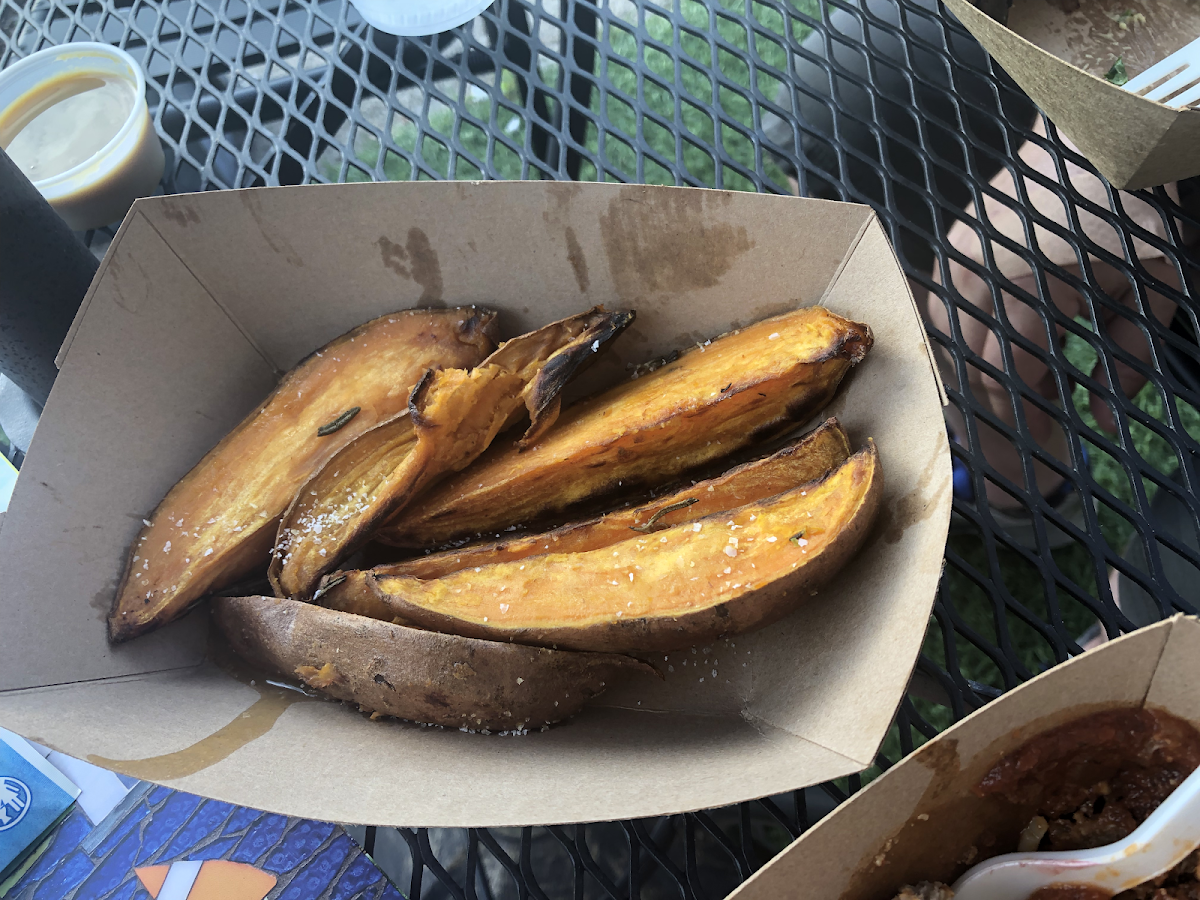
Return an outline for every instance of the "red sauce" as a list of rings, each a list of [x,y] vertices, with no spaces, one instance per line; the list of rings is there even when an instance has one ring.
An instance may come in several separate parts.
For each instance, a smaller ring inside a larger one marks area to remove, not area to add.
[[[1137,708],[1108,710],[1079,719],[1037,736],[1001,760],[980,782],[975,792],[982,796],[997,796],[1017,805],[1032,807],[1051,825],[1040,849],[1069,850],[1096,847],[1117,841],[1131,833],[1200,763],[1200,734],[1188,723],[1170,715]]]
[[[1037,849],[1054,851],[1090,849],[1126,838],[1200,763],[1200,734],[1190,723],[1168,714],[1137,708],[1122,708],[1085,716],[1037,735],[1000,760],[975,787],[976,795],[1008,801],[1029,821],[1036,815],[1045,819],[1046,830]],[[1194,853],[1169,872],[1119,895],[1117,900],[1200,900],[1200,853]],[[1040,888],[1029,900],[1110,900],[1113,894],[1091,885],[1075,884]],[[920,900],[950,896],[945,885],[929,882],[903,889],[896,900]],[[1000,835],[1002,845],[1010,840]]]
[[[1113,895],[1109,892],[1090,885],[1080,884],[1069,884],[1065,885],[1055,885],[1041,888],[1031,894],[1028,900],[1111,900]]]

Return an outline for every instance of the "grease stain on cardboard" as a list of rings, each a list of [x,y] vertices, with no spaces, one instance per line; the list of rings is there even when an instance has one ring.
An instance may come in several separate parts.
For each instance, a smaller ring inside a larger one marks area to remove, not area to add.
[[[379,247],[383,265],[401,277],[414,282],[424,288],[419,301],[422,305],[432,307],[441,306],[444,287],[439,258],[425,233],[421,228],[413,227],[408,230],[406,242],[403,246],[384,235],[379,237],[375,245]]]
[[[739,257],[755,246],[744,227],[719,221],[706,206],[722,205],[723,195],[716,193],[717,203],[707,199],[703,191],[673,191],[662,201],[653,204],[643,203],[638,189],[622,192],[609,203],[606,213],[600,216],[600,231],[610,273],[618,296],[624,301],[631,301],[651,293],[681,293],[715,286]]]
[[[258,688],[260,695],[259,699],[225,726],[197,743],[178,751],[145,759],[125,760],[111,759],[93,754],[88,756],[88,761],[96,765],[121,772],[140,779],[158,782],[170,781],[192,775],[222,761],[246,745],[269,732],[286,709],[294,703],[308,698],[290,691],[273,688]]]
[[[566,226],[565,234],[568,250],[568,259],[572,268],[580,293],[587,293],[590,285],[588,266],[583,249],[572,227]]]
[[[260,200],[253,190],[240,193],[243,204],[254,220],[263,239],[274,252],[284,257],[291,266],[302,268],[305,264],[303,259],[295,250],[288,240],[280,234],[278,229],[264,216]]]
[[[114,578],[101,590],[94,594],[89,606],[98,612],[100,621],[106,621],[112,609],[119,579]]]
[[[885,542],[891,545],[899,542],[908,528],[926,519],[939,509],[941,498],[952,482],[949,478],[943,477],[935,491],[930,496],[929,489],[938,470],[941,454],[940,449],[931,457],[922,471],[916,487],[880,510],[879,530]]]
[[[112,275],[112,289],[109,295],[114,303],[121,309],[132,315],[138,314],[150,301],[151,280],[138,258],[128,255],[114,255],[107,265]]]
[[[164,198],[160,206],[161,214],[168,220],[183,228],[187,228],[191,224],[199,224],[201,220],[197,212],[190,203]]]

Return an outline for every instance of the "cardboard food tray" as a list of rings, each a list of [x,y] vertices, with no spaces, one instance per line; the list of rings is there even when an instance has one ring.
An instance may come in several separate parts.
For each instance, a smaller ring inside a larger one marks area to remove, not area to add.
[[[869,765],[906,686],[931,610],[950,516],[951,470],[937,382],[919,316],[885,234],[868,207],[820,201],[677,188],[539,183],[424,183],[255,189],[141,200],[115,239],[59,357],[61,369],[0,530],[0,605],[6,664],[0,671],[0,723],[37,741],[125,773],[230,802],[301,816],[384,825],[483,826],[633,818],[732,803],[855,772]],[[580,391],[625,377],[630,366],[789,308],[819,303],[872,326],[877,344],[826,412],[840,416],[856,445],[876,438],[887,483],[881,519],[864,549],[837,580],[786,620],[763,631],[658,660],[667,676],[624,681],[564,725],[520,736],[489,736],[368,718],[349,707],[275,688],[250,675],[233,676],[206,656],[209,625],[203,608],[164,630],[113,648],[103,627],[127,547],[164,492],[272,389],[279,372],[363,320],[392,310],[430,304],[484,304],[501,310],[504,333],[516,334],[598,303],[637,309],[637,321],[588,373]]]
[[[840,898],[844,900],[891,900],[902,885],[930,881],[954,882],[968,867],[966,860],[982,861],[981,840],[998,814],[996,803],[976,797],[971,790],[1001,758],[1035,735],[1078,717],[1107,708],[1138,706],[1165,710],[1200,727],[1200,693],[1194,689],[1200,677],[1200,620],[1180,615],[1110,642],[1050,670],[975,712],[916,751],[802,835],[727,899],[737,900],[782,900],[793,897]]]
[[[1120,54],[1131,78],[1200,35],[1200,5],[1186,0],[1014,0],[1005,27],[965,0],[945,0],[946,6],[965,25],[993,57],[1114,187],[1131,191],[1200,175],[1200,108],[1179,109],[1132,94],[1102,77]],[[1144,15],[1146,24],[1132,23],[1122,32],[1114,18],[1127,11]],[[1063,11],[1069,5],[1079,6],[1071,13]]]

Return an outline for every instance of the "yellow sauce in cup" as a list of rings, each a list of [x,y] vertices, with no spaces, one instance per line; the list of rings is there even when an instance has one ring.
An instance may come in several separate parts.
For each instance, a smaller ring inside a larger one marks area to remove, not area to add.
[[[0,114],[0,143],[14,163],[34,182],[63,173],[92,157],[113,139],[129,117],[135,103],[133,87],[127,79],[98,75],[79,75],[67,74],[39,85]]]

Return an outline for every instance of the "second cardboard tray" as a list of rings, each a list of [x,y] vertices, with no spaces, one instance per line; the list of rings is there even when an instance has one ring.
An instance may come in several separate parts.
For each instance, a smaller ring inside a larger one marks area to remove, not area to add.
[[[1004,821],[1003,806],[974,794],[973,789],[998,761],[1040,733],[1100,710],[1140,706],[1164,711],[1200,727],[1200,696],[1194,687],[1200,674],[1200,620],[1180,615],[1121,637],[1050,669],[975,712],[918,749],[810,829],[730,895],[728,900],[781,900],[816,897],[850,900],[892,900],[903,886],[931,880],[951,884],[973,864],[999,851],[983,852],[997,837],[997,821]],[[1000,830],[1001,840],[1014,840],[1016,835]]]
[[[1102,78],[1118,56],[1122,56],[1132,77],[1200,35],[1200,7],[1188,0],[1037,0],[1013,0],[1007,26],[995,21],[967,0],[946,0],[946,5],[1047,116],[1115,188],[1127,190],[1146,188],[1200,175],[1200,108],[1179,109],[1135,95]],[[1132,21],[1133,14],[1140,14],[1146,22]]]
[[[951,471],[937,382],[919,316],[885,235],[870,209],[856,205],[691,189],[543,183],[426,183],[261,189],[139,200],[118,234],[59,358],[62,367],[0,530],[0,619],[4,624],[5,665],[0,671],[0,724],[61,750],[125,773],[230,802],[316,819],[415,826],[493,826],[635,818],[727,804],[845,775],[869,766],[903,694],[926,627],[940,570],[950,511]],[[471,303],[499,308],[506,333],[515,334],[598,303],[637,308],[638,320],[588,376],[593,384],[625,377],[628,367],[788,308],[819,303],[872,326],[877,344],[827,412],[839,415],[856,444],[876,439],[887,481],[883,512],[872,539],[839,579],[789,618],[760,632],[674,655],[664,681],[625,682],[562,726],[518,736],[468,734],[367,717],[345,706],[274,688],[250,674],[235,677],[211,661],[206,611],[118,648],[107,644],[104,624],[129,541],[169,487],[271,390],[278,372],[365,319],[410,306]]]

